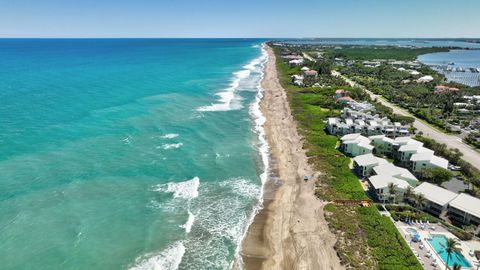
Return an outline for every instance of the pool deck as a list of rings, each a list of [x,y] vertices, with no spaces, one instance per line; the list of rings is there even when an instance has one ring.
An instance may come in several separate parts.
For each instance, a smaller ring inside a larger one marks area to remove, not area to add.
[[[445,269],[446,268],[445,264],[426,240],[432,234],[444,235],[449,238],[458,238],[450,233],[442,226],[438,224],[423,224],[426,225],[422,229],[420,224],[409,225],[403,222],[397,221],[395,225],[399,231],[404,237],[407,243],[410,247],[425,270]],[[473,257],[468,254],[470,250],[474,250],[472,243],[464,241],[460,241],[460,246],[462,250],[462,254],[465,258],[473,267],[461,269],[477,269],[476,267],[479,262]],[[412,235],[406,230],[409,228],[414,228],[421,237],[422,242],[412,242]],[[431,265],[435,260],[438,264],[436,267]],[[426,255],[430,251],[431,256],[429,259]],[[422,243],[424,245],[423,249],[419,248]],[[430,227],[435,225],[435,231]],[[478,240],[474,242],[478,245]]]

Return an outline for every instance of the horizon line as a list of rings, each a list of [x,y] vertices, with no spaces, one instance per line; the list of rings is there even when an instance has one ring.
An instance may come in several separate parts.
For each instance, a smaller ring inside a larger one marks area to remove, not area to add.
[[[120,37],[122,36],[114,37],[77,37],[71,36],[73,37],[0,37],[0,39],[480,39],[480,37]]]

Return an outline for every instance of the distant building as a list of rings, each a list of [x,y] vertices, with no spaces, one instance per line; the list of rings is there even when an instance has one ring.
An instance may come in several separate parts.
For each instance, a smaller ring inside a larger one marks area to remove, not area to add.
[[[347,104],[354,101],[351,97],[347,96],[343,96],[345,97],[341,97],[335,100],[337,101],[335,102],[340,103]]]
[[[438,85],[434,87],[434,93],[437,94],[452,92],[460,91],[459,90],[459,89],[454,87],[450,87],[442,85]]]
[[[292,83],[297,86],[303,87],[304,85],[304,81],[303,83],[304,77],[300,75],[296,75],[296,74],[291,76],[292,78]]]
[[[386,117],[381,118],[377,115],[372,115],[375,111],[375,107],[371,104],[367,102],[357,102],[346,97],[341,97],[336,100],[347,104],[349,105],[341,110],[340,118],[329,118],[326,124],[328,132],[333,135],[342,135],[354,133],[360,133],[365,136],[379,135],[383,134],[390,137],[405,136],[409,134],[408,128],[397,122],[393,123]],[[335,95],[339,96],[343,93],[340,88]]]
[[[291,66],[298,66],[303,64],[304,62],[304,60],[302,59],[294,59],[289,61],[288,60],[288,64]]]
[[[417,81],[417,83],[425,83],[433,81],[435,79],[432,76],[428,75],[421,77],[415,81]]]
[[[339,89],[335,91],[334,100],[336,100],[342,97],[343,97],[347,96],[347,92],[346,91],[342,89]]]
[[[304,76],[307,77],[315,77],[315,79],[318,75],[318,71],[314,70],[306,70],[308,71],[303,71]]]
[[[358,133],[356,134],[351,134],[345,135],[341,138],[342,144],[341,142],[340,150],[349,155],[354,157],[357,156],[365,154],[372,153],[372,151],[374,147],[368,143],[371,141],[367,138]]]
[[[368,154],[360,155],[353,158],[354,164],[354,169],[357,174],[358,175],[364,177],[369,176],[372,174],[373,168],[382,164],[386,164],[389,162],[388,161],[382,158],[377,157],[370,153]]]

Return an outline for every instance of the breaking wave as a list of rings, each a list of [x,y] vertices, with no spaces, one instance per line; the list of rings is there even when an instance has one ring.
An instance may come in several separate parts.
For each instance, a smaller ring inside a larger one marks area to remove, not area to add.
[[[177,241],[166,249],[157,254],[147,254],[140,257],[135,260],[134,266],[130,267],[130,270],[174,270],[178,269],[186,250],[185,247],[181,241]]]
[[[218,102],[207,106],[198,107],[197,111],[205,112],[208,111],[224,111],[237,110],[243,107],[239,102],[240,98],[236,93],[236,91],[239,87],[242,80],[249,78],[252,72],[264,62],[266,56],[262,52],[262,55],[257,58],[253,59],[251,62],[244,66],[242,70],[233,73],[233,78],[230,84],[227,88],[220,92],[216,94],[219,97]]]

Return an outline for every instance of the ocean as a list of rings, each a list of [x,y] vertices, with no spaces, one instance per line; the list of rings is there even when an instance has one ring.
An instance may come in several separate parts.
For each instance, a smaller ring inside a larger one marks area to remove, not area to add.
[[[0,269],[228,269],[237,255],[239,244],[261,200],[261,189],[268,166],[268,154],[262,127],[263,119],[258,104],[262,94],[259,86],[266,57],[259,39],[0,39],[0,164]]]

